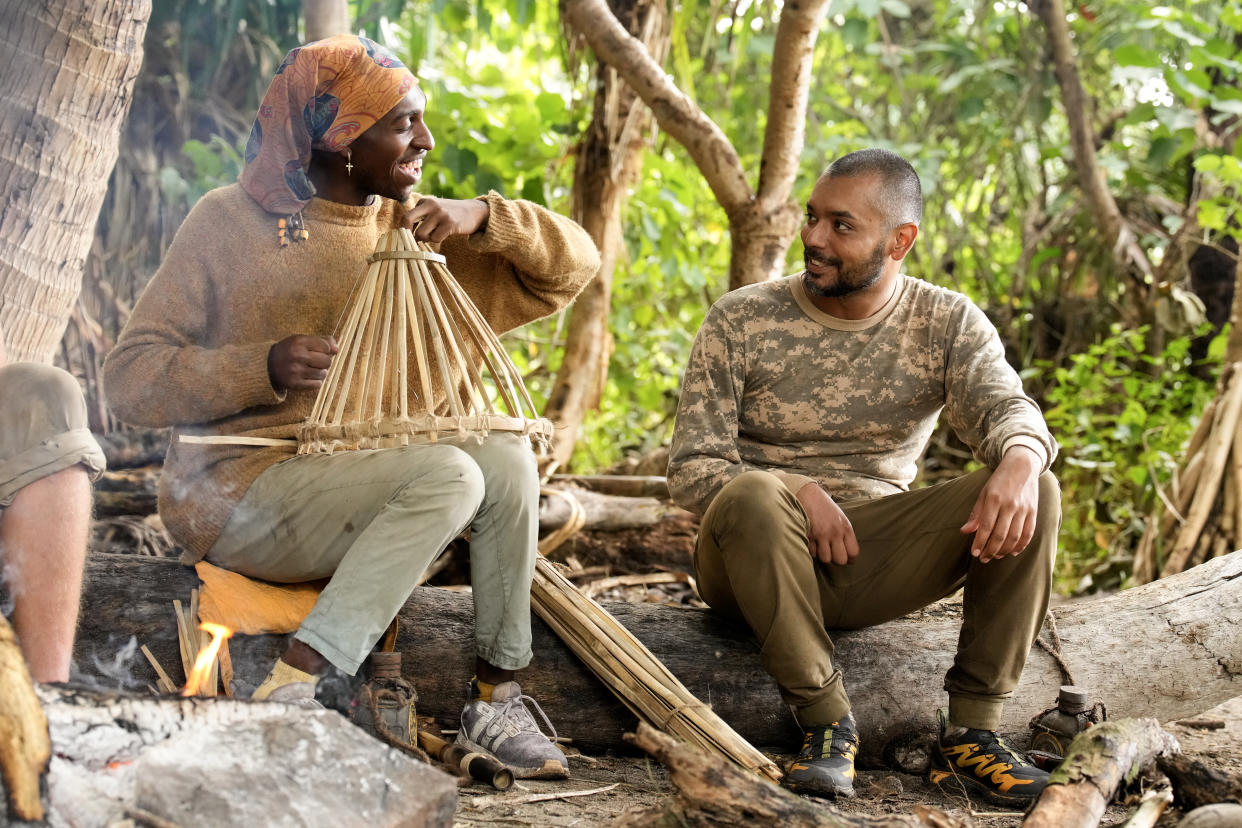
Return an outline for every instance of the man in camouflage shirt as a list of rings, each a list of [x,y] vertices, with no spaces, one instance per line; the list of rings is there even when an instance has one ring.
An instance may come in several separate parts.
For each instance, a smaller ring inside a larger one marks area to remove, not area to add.
[[[955,660],[944,681],[950,699],[933,755],[932,781],[955,780],[994,804],[1025,807],[1046,783],[1047,775],[996,737],[1004,700],[1011,696],[1047,608],[1060,514],[1058,485],[1048,469],[1057,449],[1038,409],[1005,359],[996,329],[967,297],[902,274],[899,266],[917,237],[923,199],[917,174],[903,158],[874,148],[846,155],[830,165],[811,192],[802,234],[806,270],[796,275],[731,291],[711,308],[696,340],[684,379],[669,467],[670,488],[677,503],[704,516],[694,556],[699,588],[708,605],[746,621],[759,639],[763,666],[774,678],[806,737],[785,781],[796,791],[831,797],[852,795],[857,730],[826,628],[849,629],[883,624],[965,587],[964,623]],[[908,490],[941,411],[987,468],[935,486]]]

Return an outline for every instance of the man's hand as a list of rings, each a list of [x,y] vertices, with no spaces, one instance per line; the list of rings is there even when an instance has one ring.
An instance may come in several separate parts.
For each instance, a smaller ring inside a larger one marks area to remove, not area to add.
[[[403,226],[411,230],[418,241],[438,243],[453,235],[469,235],[485,228],[491,210],[486,201],[474,199],[461,200],[424,197],[419,200],[412,209],[403,216],[401,221]]]
[[[1009,555],[1017,555],[1025,549],[1033,536],[1038,508],[1038,480],[1041,468],[1040,458],[1031,450],[1022,446],[1014,446],[1008,450],[982,490],[967,521],[961,528],[963,534],[975,533],[970,553],[984,563]]]
[[[307,335],[293,335],[273,345],[268,353],[267,366],[272,385],[277,391],[292,390],[314,390],[319,388],[326,377],[333,357],[340,349],[333,338]]]
[[[846,565],[858,556],[859,548],[852,524],[840,508],[818,484],[807,483],[795,495],[809,519],[808,544],[811,556],[826,564]]]

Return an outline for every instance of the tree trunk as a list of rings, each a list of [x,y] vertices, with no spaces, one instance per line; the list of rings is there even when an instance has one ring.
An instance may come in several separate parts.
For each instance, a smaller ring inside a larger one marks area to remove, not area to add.
[[[350,18],[347,0],[303,0],[302,4],[304,20],[305,38],[306,42],[317,41],[331,36],[350,33]]]
[[[103,0],[93,3],[65,0],[35,3],[1,0],[0,17],[6,21],[0,39],[0,80],[10,100],[0,113],[0,135],[9,136],[0,149],[0,189],[5,204],[0,212],[0,329],[5,333],[10,361],[51,362],[80,290],[84,262],[93,239],[93,230],[118,151],[120,130],[130,105],[133,84],[142,61],[142,41],[151,7],[149,0]]]
[[[601,61],[613,67],[653,111],[661,129],[684,146],[728,216],[732,242],[729,283],[730,290],[780,275],[785,254],[799,225],[801,210],[790,198],[804,141],[805,120],[813,52],[819,24],[827,10],[829,0],[807,0],[783,5],[774,45],[767,121],[757,189],[750,188],[736,151],[719,127],[677,88],[637,40],[624,31],[603,0],[563,0],[562,13],[567,25],[586,39]]]
[[[1039,0],[1032,5],[1039,15],[1047,31],[1066,116],[1069,123],[1074,166],[1078,175],[1079,185],[1091,206],[1094,219],[1101,228],[1105,248],[1118,252],[1119,263],[1124,271],[1132,274],[1136,271],[1150,278],[1152,274],[1152,267],[1145,252],[1140,246],[1134,233],[1125,222],[1115,199],[1108,187],[1104,171],[1097,161],[1090,101],[1081,83],[1069,31],[1063,0]],[[1145,282],[1135,278],[1133,288],[1146,292]]]
[[[600,251],[601,263],[597,274],[575,301],[570,316],[565,352],[543,415],[558,425],[552,441],[551,459],[562,467],[568,464],[585,414],[598,406],[612,349],[608,326],[612,278],[622,247],[622,212],[628,191],[638,177],[651,129],[650,111],[639,103],[636,93],[619,78],[616,71],[600,61],[596,68],[596,91],[593,120],[577,154],[571,216],[588,231]],[[662,65],[669,42],[669,30],[663,4],[654,0],[614,0],[612,11],[657,63]]]
[[[1163,721],[1195,714],[1242,693],[1242,552],[1236,552],[1181,574],[1115,595],[1060,607],[1055,611],[1065,661],[1073,673],[1073,683],[1090,688],[1092,701],[1104,702],[1112,715],[1153,717]],[[836,654],[859,721],[863,762],[876,763],[888,743],[932,732],[935,709],[945,703],[940,680],[952,662],[961,622],[959,607],[943,604],[872,629],[835,633]],[[651,649],[690,690],[754,745],[790,749],[799,735],[772,682],[760,666],[758,649],[748,630],[709,611],[606,602],[605,607]],[[139,687],[155,676],[139,655],[119,671],[116,656],[131,635],[150,648],[175,680],[181,680],[172,599],[186,600],[199,582],[193,570],[163,559],[97,554],[91,556],[75,662],[83,675],[116,683],[118,671]],[[472,601],[468,595],[443,589],[418,588],[403,609],[398,649],[405,653],[405,673],[419,688],[420,712],[451,722],[460,714],[465,682],[474,670]],[[560,731],[585,750],[616,748],[635,719],[538,619],[533,623],[535,661],[518,678],[540,701]],[[1013,701],[1006,706],[1001,731],[1025,736],[1029,719],[1056,699],[1058,687],[1067,682],[1052,657],[1034,648]],[[236,636],[229,642],[236,676],[252,685],[259,682],[281,651],[284,636]]]

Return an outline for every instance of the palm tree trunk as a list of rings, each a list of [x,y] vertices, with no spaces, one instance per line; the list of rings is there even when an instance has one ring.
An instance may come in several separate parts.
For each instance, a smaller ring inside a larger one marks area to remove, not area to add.
[[[6,335],[10,361],[51,362],[80,290],[83,267],[110,173],[117,157],[120,131],[130,105],[133,85],[142,61],[142,42],[151,8],[150,0],[57,0],[35,3],[0,0],[0,19],[7,21],[0,34],[0,86],[8,90],[9,104],[0,110],[0,206],[0,327]]]

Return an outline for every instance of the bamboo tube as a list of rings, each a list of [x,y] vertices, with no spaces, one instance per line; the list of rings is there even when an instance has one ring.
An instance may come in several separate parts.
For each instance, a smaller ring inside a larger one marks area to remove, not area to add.
[[[1222,386],[1221,396],[1222,400],[1220,419],[1205,442],[1204,449],[1206,459],[1185,524],[1181,529],[1162,571],[1162,577],[1182,571],[1215,501],[1229,446],[1233,443],[1242,405],[1242,363],[1235,363],[1228,367],[1228,379]]]

